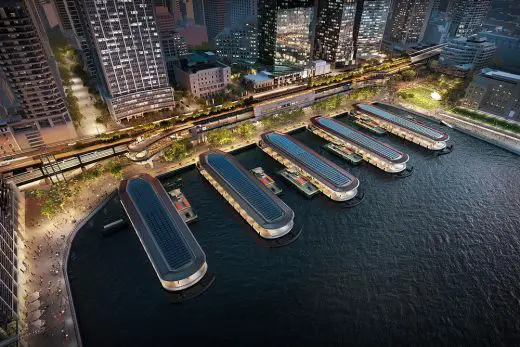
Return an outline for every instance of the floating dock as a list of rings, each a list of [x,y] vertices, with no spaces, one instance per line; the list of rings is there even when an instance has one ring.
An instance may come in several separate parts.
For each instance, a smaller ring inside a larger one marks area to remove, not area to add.
[[[183,219],[186,224],[196,221],[198,217],[194,211],[190,204],[180,189],[174,189],[168,192],[173,202],[176,209],[180,215]]]
[[[194,285],[202,279],[207,271],[206,256],[186,224],[176,209],[169,196],[161,184],[159,180],[147,174],[142,174],[133,178],[121,182],[119,189],[121,202],[164,288],[169,291],[181,291]]]
[[[278,195],[282,193],[282,189],[277,186],[275,181],[269,176],[266,174],[262,167],[258,167],[251,170],[251,171],[256,178],[269,189],[275,194]]]
[[[380,127],[369,119],[363,117],[359,117],[353,122],[356,124],[368,130],[377,135],[381,136],[385,134],[386,134],[386,130]]]
[[[397,173],[406,169],[406,163],[409,159],[408,155],[397,150],[390,146],[367,135],[335,119],[326,117],[315,117],[311,119],[311,125],[309,128],[313,133],[337,145],[342,146],[355,153],[371,164],[387,172],[393,173]]]
[[[324,145],[323,146],[325,149],[334,154],[354,165],[358,165],[359,163],[363,161],[363,157],[353,152],[351,149],[331,142]]]
[[[201,173],[210,183],[251,226],[260,236],[266,239],[272,239],[279,238],[289,233],[294,225],[294,212],[277,196],[263,184],[258,181],[249,171],[242,167],[234,157],[229,154],[217,150],[202,153],[199,157],[198,169]]]
[[[286,168],[285,168],[278,172],[285,179],[294,186],[303,194],[309,198],[321,192],[304,177],[299,174],[299,173]]]
[[[447,134],[432,128],[415,120],[409,119],[370,104],[359,103],[354,105],[357,114],[369,119],[375,123],[380,127],[393,134],[426,148],[433,150],[443,150],[446,146],[446,141],[450,138]]]
[[[271,131],[261,135],[261,140],[258,145],[267,154],[291,170],[299,173],[306,178],[330,199],[337,201],[346,201],[355,197],[357,193],[359,184],[359,180],[346,171],[309,148],[289,135],[278,132]]]

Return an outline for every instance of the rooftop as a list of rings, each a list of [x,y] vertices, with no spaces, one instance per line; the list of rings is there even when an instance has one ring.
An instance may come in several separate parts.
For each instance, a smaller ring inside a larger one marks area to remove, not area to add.
[[[407,119],[384,110],[379,108],[372,105],[360,103],[355,105],[356,109],[363,112],[367,112],[380,118],[384,120],[392,123],[412,131],[419,135],[426,137],[435,141],[445,141],[449,138],[447,134],[432,128],[413,120]]]
[[[145,174],[122,181],[119,190],[121,201],[135,230],[139,237],[161,281],[180,281],[196,273],[206,262],[205,254],[189,229],[176,210],[170,198],[158,180],[151,176]]]
[[[481,74],[489,78],[495,79],[497,80],[516,83],[520,82],[520,75],[518,75],[498,70],[491,69],[489,68],[484,68],[486,69],[482,69]]]
[[[377,155],[394,163],[402,163],[408,161],[408,155],[397,150],[384,143],[377,140],[361,132],[356,130],[337,120],[326,117],[314,117],[311,122],[321,128],[323,128],[337,136],[352,143],[356,144],[369,150]]]
[[[261,82],[273,80],[269,76],[263,73],[259,73],[257,74],[249,74],[244,77],[244,79],[249,80],[255,82]]]
[[[261,135],[265,143],[278,152],[281,151],[287,156],[295,161],[313,174],[314,177],[330,187],[336,190],[348,191],[357,188],[359,181],[353,176],[332,162],[321,156],[300,142],[288,135],[276,132],[268,132]]]

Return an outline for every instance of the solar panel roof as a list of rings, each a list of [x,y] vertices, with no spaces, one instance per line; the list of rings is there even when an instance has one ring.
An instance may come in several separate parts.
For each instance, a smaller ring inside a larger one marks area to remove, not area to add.
[[[283,216],[284,212],[272,199],[270,196],[259,187],[257,182],[254,181],[241,170],[224,154],[212,152],[207,155],[207,163],[262,217],[269,223]]]
[[[328,128],[345,137],[345,138],[354,142],[373,151],[379,155],[390,160],[397,160],[403,157],[401,153],[386,145],[337,121],[330,118],[320,117],[316,121],[320,124]]]
[[[446,135],[439,131],[435,130],[407,119],[395,115],[371,105],[365,104],[358,104],[357,107],[363,110],[374,114],[384,119],[395,123],[399,125],[412,130],[418,133],[437,140],[442,138]]]
[[[169,267],[173,269],[178,269],[192,261],[193,256],[176,226],[169,214],[164,208],[150,183],[141,178],[137,178],[128,181],[127,191],[143,219]]]
[[[340,187],[348,185],[351,181],[351,179],[343,173],[319,157],[303,148],[300,144],[297,143],[288,136],[274,132],[266,134],[266,137],[275,145],[281,148],[288,153],[298,161],[299,161],[311,169],[337,186]]]

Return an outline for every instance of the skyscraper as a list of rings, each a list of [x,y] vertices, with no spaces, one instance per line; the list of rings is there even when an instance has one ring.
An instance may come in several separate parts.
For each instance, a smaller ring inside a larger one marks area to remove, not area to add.
[[[23,259],[19,259],[20,236],[21,228],[24,224],[23,208],[24,204],[18,189],[14,184],[8,183],[0,176],[0,246],[2,250],[2,255],[0,258],[0,328],[5,332],[12,336],[18,334],[18,321],[22,309],[19,305],[19,296],[18,273],[20,264]]]
[[[354,29],[358,33],[357,40],[357,57],[362,58],[369,58],[380,51],[388,13],[390,0],[363,0],[358,3],[357,15],[360,18],[355,20],[360,25]]]
[[[483,22],[490,8],[491,0],[450,0],[447,9],[447,16],[452,22],[450,26],[450,37],[468,37],[479,32]]]
[[[45,144],[75,138],[76,133],[65,104],[63,91],[57,71],[57,67],[41,23],[34,1],[26,0],[4,0],[0,6],[0,66],[4,73],[14,95],[20,102],[19,112],[10,115],[8,122],[21,149],[39,147]]]
[[[308,0],[259,0],[258,6],[259,20],[259,57],[264,63],[272,65],[284,65],[305,66],[312,60],[312,47],[314,31],[314,18],[315,12],[314,1]]]
[[[324,0],[319,2],[314,47],[314,58],[324,60],[342,65],[347,65],[353,62],[355,57],[355,39],[358,35],[355,35],[355,26],[356,12],[358,0]]]
[[[85,17],[84,9],[81,1],[76,2],[76,0],[53,0],[58,10],[58,15],[61,29],[65,36],[73,39],[75,46],[79,49],[91,77],[96,77],[95,67],[92,56],[91,49],[87,42],[85,24],[83,21],[84,15]]]
[[[388,16],[385,35],[385,39],[392,44],[396,44],[402,46],[416,44],[422,40],[429,20],[433,4],[433,0],[393,0]]]
[[[224,30],[226,17],[227,17],[227,6],[226,1],[222,0],[203,0],[204,8],[204,13],[205,25],[207,29],[208,38],[211,43],[217,35]]]
[[[228,0],[229,26],[232,27],[236,27],[246,21],[253,17],[257,18],[258,14],[258,0]]]
[[[92,44],[95,48],[97,64],[103,94],[112,116],[118,121],[143,115],[144,113],[174,106],[173,91],[169,85],[151,0],[108,0],[104,1],[90,0],[85,0],[84,4],[88,18],[87,18]]]

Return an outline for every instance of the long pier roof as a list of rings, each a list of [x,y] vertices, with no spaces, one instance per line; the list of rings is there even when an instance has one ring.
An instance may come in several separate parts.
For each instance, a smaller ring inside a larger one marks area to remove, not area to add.
[[[216,150],[202,153],[199,158],[200,164],[239,204],[259,225],[266,229],[274,229],[282,227],[288,224],[294,217],[294,212],[285,203],[262,184],[247,170],[240,165],[233,156],[221,151]]]
[[[272,148],[283,155],[287,156],[294,161],[312,173],[316,178],[335,190],[348,191],[356,188],[359,184],[358,179],[350,174],[346,171],[327,159],[317,153],[300,142],[288,135],[277,132],[269,132],[261,135],[263,141]]]
[[[449,139],[449,136],[443,132],[437,130],[429,127],[425,125],[409,119],[400,116],[372,105],[368,104],[359,103],[354,105],[359,111],[365,112],[384,120],[390,122],[399,126],[407,129],[417,134],[435,141],[445,141]]]
[[[186,224],[175,208],[170,198],[158,180],[150,175],[144,174],[133,178],[122,181],[119,188],[119,194],[123,205],[133,226],[141,241],[160,279],[166,281],[176,281],[184,279],[197,272],[206,261],[206,256]]]
[[[395,149],[392,147],[365,134],[335,119],[326,117],[313,117],[311,120],[314,125],[342,139],[358,145],[379,156],[393,163],[401,163],[405,162],[409,159],[408,155]]]

